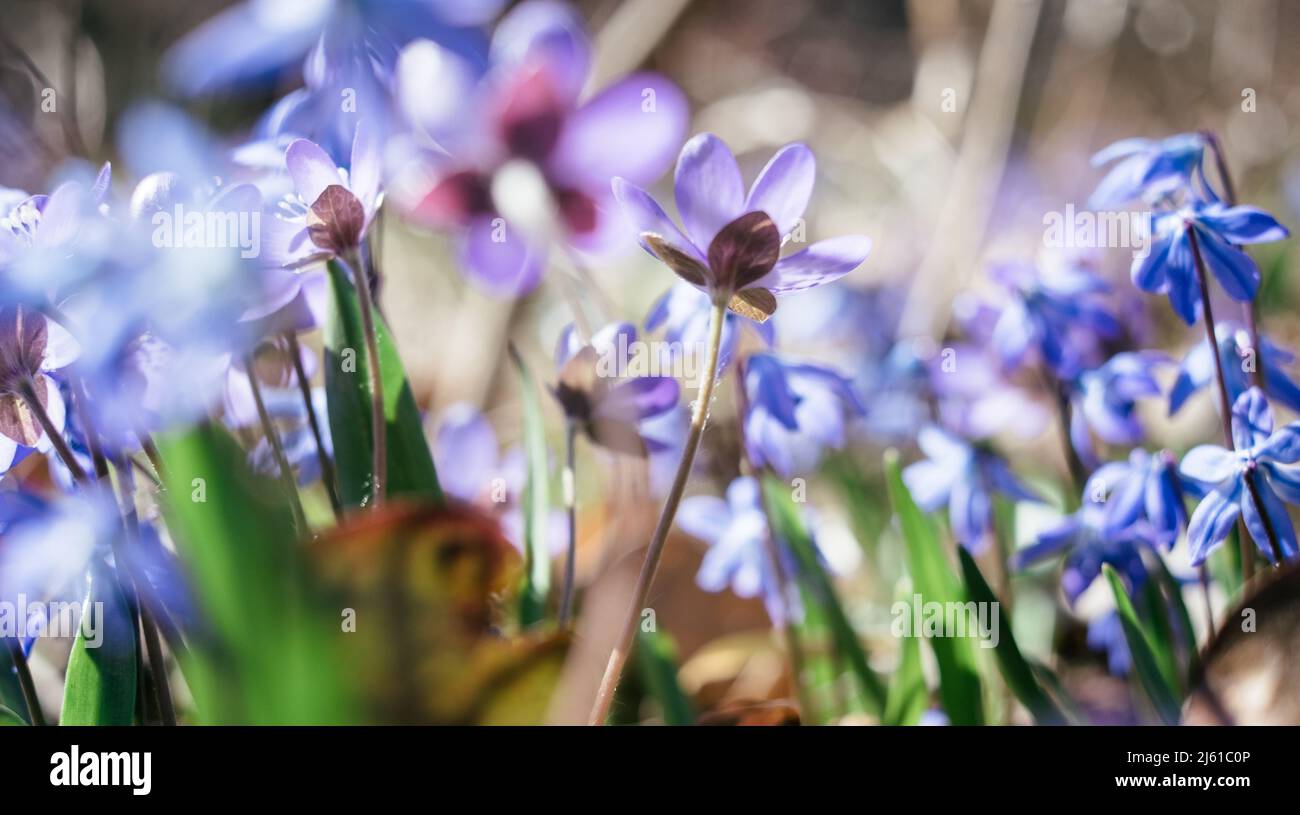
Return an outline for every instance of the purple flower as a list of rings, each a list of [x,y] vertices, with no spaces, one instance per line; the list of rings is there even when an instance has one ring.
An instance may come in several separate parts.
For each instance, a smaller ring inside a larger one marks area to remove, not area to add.
[[[1131,656],[1118,612],[1111,610],[1091,620],[1087,627],[1086,642],[1091,650],[1106,654],[1108,671],[1114,676],[1125,676],[1130,672],[1132,661]]]
[[[713,301],[760,322],[776,310],[776,296],[812,288],[848,274],[866,259],[872,243],[864,236],[844,236],[821,241],[783,258],[779,250],[799,222],[809,201],[815,178],[815,160],[811,151],[802,144],[788,144],[775,154],[746,193],[736,158],[721,140],[708,133],[695,136],[684,146],[678,160],[674,181],[676,201],[686,231],[680,230],[650,196],[631,181],[617,177],[612,187],[627,216],[639,232],[641,245],[684,280],[704,292]]]
[[[850,381],[831,369],[815,365],[786,362],[770,354],[756,354],[745,360],[744,383],[748,403],[743,425],[747,456],[755,468],[769,467],[784,478],[814,470],[826,447],[839,449],[845,444],[850,419],[864,415],[864,409]]]
[[[1130,587],[1135,589],[1143,585],[1149,576],[1142,552],[1151,545],[1148,529],[1140,523],[1117,532],[1107,532],[1105,505],[1086,500],[1077,512],[1064,518],[1057,525],[1040,534],[1035,543],[1017,551],[1011,560],[1013,568],[1020,569],[1062,553],[1066,553],[1061,587],[1072,606],[1100,574],[1103,565],[1108,564],[1127,579]]]
[[[0,308],[0,475],[9,470],[22,448],[33,448],[47,454],[52,448],[52,442],[29,407],[28,399],[36,399],[57,431],[62,432],[66,412],[60,389],[48,374],[72,363],[79,354],[79,345],[63,328],[39,313],[22,307]]]
[[[1032,352],[1060,378],[1067,379],[1095,363],[1099,340],[1115,338],[1121,332],[1120,323],[1100,298],[1111,289],[1107,283],[1082,264],[1062,261],[1045,263],[1039,266],[1022,262],[1004,263],[994,267],[991,274],[1012,296],[997,318],[990,339],[1008,370],[1016,370]]]
[[[1180,470],[1185,477],[1201,482],[1208,491],[1193,513],[1188,526],[1188,538],[1193,565],[1199,565],[1227,537],[1239,514],[1259,549],[1272,561],[1275,557],[1269,538],[1274,538],[1283,558],[1293,558],[1297,552],[1296,535],[1284,503],[1300,504],[1300,469],[1284,466],[1300,462],[1300,423],[1293,423],[1274,431],[1272,411],[1258,388],[1250,388],[1232,405],[1235,451],[1214,445],[1201,445],[1188,452],[1181,461]]]
[[[1041,500],[1016,478],[1003,459],[985,447],[973,445],[930,424],[919,432],[917,442],[927,458],[905,467],[902,478],[919,507],[927,511],[934,511],[946,505],[953,535],[960,544],[977,554],[987,546],[992,528],[993,495],[999,493],[1014,501],[1037,501]]]
[[[565,4],[536,0],[517,5],[500,23],[492,40],[490,70],[476,83],[474,71],[460,59],[429,43],[414,43],[403,52],[398,72],[398,95],[423,145],[430,179],[410,204],[412,218],[457,233],[462,271],[473,284],[494,295],[512,297],[534,289],[545,270],[551,245],[558,240],[581,250],[599,251],[616,246],[622,229],[612,205],[610,179],[619,175],[645,185],[660,177],[683,139],[688,115],[685,97],[662,76],[645,73],[630,75],[583,101],[580,96],[592,61],[591,47],[578,14]]]
[[[1049,419],[1047,411],[1020,388],[1009,384],[1001,365],[980,347],[966,344],[955,344],[947,347],[929,361],[928,379],[934,396],[937,400],[943,425],[966,439],[984,440],[1008,429],[1023,438],[1030,438],[1042,431]]]
[[[1259,286],[1260,272],[1253,259],[1238,247],[1244,245],[1281,240],[1290,234],[1271,214],[1253,207],[1243,206],[1229,207],[1219,202],[1193,199],[1179,209],[1157,215],[1154,219],[1152,229],[1154,239],[1144,254],[1135,252],[1131,268],[1132,281],[1142,291],[1167,294],[1175,312],[1190,326],[1197,321],[1201,305],[1200,290],[1191,236],[1194,232],[1201,259],[1228,295],[1236,301],[1252,301]]]
[[[679,402],[679,386],[674,378],[667,376],[629,376],[636,339],[636,329],[629,323],[613,323],[599,330],[588,343],[583,343],[572,325],[562,333],[555,356],[559,376],[553,392],[567,417],[596,444],[614,451],[643,457],[656,449],[656,439],[645,437],[639,426],[641,422],[673,410]]]
[[[1125,204],[1138,198],[1154,197],[1191,184],[1194,177],[1205,185],[1202,163],[1207,140],[1200,133],[1177,134],[1162,140],[1134,138],[1117,141],[1095,154],[1092,159],[1093,166],[1097,167],[1117,161],[1100,183],[1088,201],[1092,209],[1104,209]]]
[[[1169,363],[1167,357],[1157,352],[1120,352],[1098,368],[1081,373],[1069,385],[1071,408],[1070,435],[1072,444],[1085,464],[1094,468],[1098,461],[1093,441],[1093,434],[1111,445],[1135,445],[1143,439],[1144,430],[1136,414],[1136,404],[1139,399],[1160,395],[1160,387],[1154,376],[1155,369]]]
[[[1199,485],[1182,477],[1172,454],[1165,450],[1152,454],[1142,449],[1134,449],[1126,461],[1109,462],[1097,469],[1088,480],[1084,491],[1091,501],[1104,504],[1103,531],[1109,535],[1119,535],[1140,522],[1147,524],[1154,533],[1156,542],[1171,548],[1187,520],[1185,496],[1199,496]]]
[[[1294,361],[1294,355],[1261,335],[1258,349],[1252,352],[1250,336],[1246,331],[1227,321],[1216,322],[1216,338],[1229,397],[1235,402],[1250,386],[1250,374],[1254,372],[1254,366],[1258,366],[1266,396],[1296,411],[1300,411],[1300,388],[1285,367]],[[1216,376],[1215,363],[1208,341],[1202,339],[1184,358],[1169,396],[1169,415],[1176,413],[1191,395],[1213,382]]]
[[[304,205],[302,231],[290,239],[288,249],[295,254],[283,259],[281,265],[294,265],[316,255],[345,255],[359,248],[382,199],[382,174],[379,135],[367,120],[360,120],[355,133],[349,167],[346,173],[338,167],[330,156],[315,143],[302,139],[294,141],[285,152],[285,164],[293,180],[298,201]]]

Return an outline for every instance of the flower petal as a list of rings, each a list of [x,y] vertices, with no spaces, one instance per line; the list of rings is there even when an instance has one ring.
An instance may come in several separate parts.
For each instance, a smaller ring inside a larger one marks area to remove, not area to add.
[[[811,197],[816,175],[816,163],[812,151],[803,144],[795,143],[781,148],[769,161],[752,185],[744,207],[745,211],[764,211],[771,217],[783,238],[790,234],[803,214]]]
[[[1265,480],[1255,479],[1256,490],[1244,490],[1241,501],[1244,522],[1252,538],[1260,550],[1272,563],[1275,557],[1269,534],[1271,530],[1283,560],[1295,555],[1297,548],[1295,531],[1285,506]],[[1267,526],[1255,499],[1257,495],[1268,520]]]
[[[780,259],[770,273],[752,285],[771,290],[775,294],[780,295],[808,289],[833,281],[851,272],[865,261],[871,250],[872,241],[864,236],[842,236],[817,242],[799,252]]]
[[[343,184],[342,176],[333,160],[320,146],[306,139],[299,139],[291,143],[286,152],[285,159],[286,166],[294,182],[295,189],[300,198],[309,205],[317,201],[329,186]]]
[[[713,134],[703,133],[694,137],[683,147],[677,163],[674,179],[675,196],[679,212],[687,231],[697,246],[708,247],[722,228],[743,214],[745,192],[740,170],[730,149]]]
[[[460,256],[462,269],[470,281],[487,293],[500,297],[514,297],[527,293],[536,287],[543,274],[545,253],[530,246],[519,231],[498,223],[496,218],[484,216],[472,221],[464,236]]]
[[[1216,445],[1200,445],[1187,453],[1182,459],[1179,469],[1184,476],[1209,485],[1217,485],[1237,474],[1242,466],[1238,454]]]
[[[1241,487],[1240,481],[1232,481],[1230,491],[1212,490],[1197,506],[1189,521],[1187,537],[1193,565],[1201,565],[1212,549],[1226,538],[1241,508],[1237,500]]]

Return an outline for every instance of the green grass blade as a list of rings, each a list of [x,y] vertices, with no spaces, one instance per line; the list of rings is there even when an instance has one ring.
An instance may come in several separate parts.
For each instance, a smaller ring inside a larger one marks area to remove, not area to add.
[[[0,705],[0,726],[27,726],[28,722],[14,710],[6,706]]]
[[[959,549],[959,559],[968,595],[974,602],[990,607],[995,603],[999,609],[997,637],[994,654],[1001,673],[1011,691],[1030,713],[1037,724],[1065,724],[1063,713],[1039,684],[1032,669],[1022,654],[1015,640],[1011,618],[1005,607],[1001,605],[971,556],[965,549]]]
[[[72,649],[67,667],[60,724],[125,726],[133,723],[136,697],[136,634],[135,617],[119,584],[115,571],[102,561],[96,560],[91,565],[91,584],[84,607],[86,611]]]
[[[1180,716],[1180,706],[1173,690],[1162,673],[1148,637],[1136,614],[1135,610],[1119,576],[1109,564],[1104,564],[1103,572],[1109,584],[1118,609],[1124,634],[1132,656],[1134,668],[1141,684],[1162,720],[1167,724],[1177,724]]]
[[[919,638],[908,636],[901,638],[899,666],[891,678],[882,723],[893,726],[909,726],[917,723],[927,708],[929,696],[923,673],[920,642]]]
[[[638,629],[636,648],[636,661],[644,685],[649,695],[659,703],[665,724],[676,726],[690,725],[695,722],[696,716],[693,704],[681,687],[678,678],[678,659],[675,645],[670,637],[664,634]]]
[[[897,453],[889,450],[884,460],[888,493],[901,529],[914,588],[923,598],[924,602],[966,602],[965,593],[947,561],[934,526],[915,504],[902,479]],[[935,637],[928,639],[939,666],[941,699],[946,713],[953,725],[971,725],[984,723],[983,703],[977,656],[973,640],[967,637]]]
[[[525,557],[524,582],[520,599],[520,623],[525,629],[545,619],[550,584],[551,572],[548,536],[550,509],[548,456],[542,412],[537,386],[524,361],[512,348],[511,355],[518,373],[523,411],[524,448],[527,464],[527,478],[522,498],[524,515]]]
[[[355,290],[342,267],[332,260],[329,264],[331,294],[325,330],[325,380],[329,421],[341,498],[347,506],[361,506],[369,497],[372,460],[370,377],[360,310]],[[388,446],[386,494],[392,497],[405,495],[441,500],[442,495],[428,442],[424,435],[420,413],[389,330],[377,311],[374,316],[381,370]]]
[[[886,690],[882,681],[869,666],[865,652],[856,632],[840,604],[832,583],[818,558],[815,546],[785,485],[770,475],[763,480],[764,503],[774,535],[787,546],[796,559],[801,580],[807,581],[809,588],[808,596],[821,607],[836,647],[846,661],[862,692],[862,702],[868,712],[878,716],[883,712],[886,699]]]

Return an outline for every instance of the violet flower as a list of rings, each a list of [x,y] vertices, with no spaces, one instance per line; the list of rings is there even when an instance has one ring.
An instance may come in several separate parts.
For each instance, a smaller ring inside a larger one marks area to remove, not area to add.
[[[1095,168],[1117,161],[1094,191],[1088,205],[1094,209],[1105,209],[1122,205],[1139,198],[1158,196],[1180,187],[1189,187],[1195,178],[1204,185],[1203,158],[1208,141],[1201,133],[1185,133],[1159,140],[1132,138],[1120,140],[1097,152],[1091,159]]]
[[[582,92],[592,61],[591,47],[578,13],[565,4],[535,0],[517,5],[501,21],[492,40],[489,69],[480,81],[464,60],[429,42],[415,42],[403,51],[397,78],[399,99],[424,145],[426,172],[433,179],[409,201],[412,218],[455,233],[461,269],[470,282],[490,294],[511,298],[531,291],[543,276],[552,244],[558,243],[588,252],[616,248],[623,228],[611,203],[610,179],[619,175],[640,184],[652,183],[667,168],[684,135],[689,113],[684,95],[672,83],[657,74],[639,73],[623,78],[583,101]]]
[[[63,328],[39,313],[23,307],[0,308],[0,474],[6,472],[19,456],[20,448],[30,448],[49,454],[55,442],[49,436],[33,410],[32,401],[37,402],[57,434],[63,431],[66,409],[59,387],[49,375],[73,362],[79,354],[79,344]]]
[[[1295,411],[1300,411],[1300,388],[1286,367],[1294,361],[1294,355],[1261,335],[1259,339],[1259,348],[1252,351],[1249,333],[1230,322],[1219,320],[1216,324],[1216,338],[1229,399],[1235,402],[1247,389],[1257,368],[1267,397]],[[1190,396],[1214,381],[1216,376],[1215,363],[1208,341],[1203,339],[1189,351],[1180,364],[1178,375],[1169,394],[1169,415],[1177,413]]]
[[[1065,517],[1056,525],[1038,535],[1036,542],[1017,551],[1011,559],[1012,568],[1021,569],[1063,553],[1065,557],[1061,581],[1062,589],[1069,603],[1074,605],[1087,588],[1100,576],[1103,565],[1108,564],[1126,578],[1131,589],[1140,588],[1150,576],[1142,552],[1152,546],[1149,529],[1139,522],[1118,532],[1107,531],[1105,506],[1091,501],[1086,497],[1079,511]]]
[[[1238,398],[1232,407],[1235,451],[1215,445],[1202,445],[1192,449],[1183,458],[1179,471],[1186,477],[1200,482],[1208,491],[1193,513],[1188,526],[1188,538],[1193,566],[1203,563],[1210,552],[1224,541],[1240,514],[1256,546],[1272,561],[1295,557],[1297,553],[1296,535],[1285,504],[1300,504],[1300,468],[1287,467],[1300,461],[1300,421],[1274,430],[1272,411],[1262,393],[1253,386]]]
[[[680,355],[700,352],[707,347],[709,336],[710,302],[708,296],[693,286],[679,281],[653,304],[645,320],[645,330],[654,331],[662,327],[664,340],[668,343],[667,354],[671,361]],[[744,334],[748,332],[757,337],[762,345],[770,348],[776,342],[773,322],[757,322],[730,311],[724,323],[719,354],[719,371],[725,370]]]
[[[1185,497],[1199,497],[1202,488],[1195,482],[1188,480],[1179,473],[1176,459],[1167,449],[1152,454],[1140,448],[1132,450],[1127,460],[1103,464],[1089,478],[1084,491],[1092,502],[1104,504],[1103,531],[1109,535],[1117,535],[1141,522],[1146,523],[1154,534],[1154,541],[1167,549],[1172,547],[1187,519]]]
[[[644,456],[655,450],[655,439],[645,437],[639,426],[640,422],[673,410],[678,405],[679,389],[677,381],[670,376],[629,376],[631,354],[636,348],[636,330],[630,323],[613,323],[601,329],[585,344],[571,326],[563,332],[555,354],[559,376],[553,392],[568,420],[572,422],[597,445],[629,455]]]
[[[792,293],[834,281],[858,267],[868,256],[872,242],[864,236],[844,236],[821,241],[783,258],[779,250],[804,214],[815,181],[815,160],[811,151],[802,144],[788,144],[774,155],[746,193],[736,158],[720,139],[708,133],[693,137],[679,155],[674,181],[676,201],[686,231],[680,230],[646,192],[624,178],[615,179],[613,189],[626,214],[639,231],[641,245],[684,280],[707,294],[711,301],[760,322],[776,311],[776,295]]]
[[[1098,368],[1082,372],[1067,385],[1071,405],[1069,430],[1071,442],[1084,464],[1091,468],[1097,467],[1098,459],[1092,435],[1111,445],[1134,445],[1142,441],[1145,433],[1136,413],[1137,401],[1143,398],[1159,396],[1161,392],[1154,375],[1157,368],[1170,363],[1165,356],[1157,352],[1119,352]]]

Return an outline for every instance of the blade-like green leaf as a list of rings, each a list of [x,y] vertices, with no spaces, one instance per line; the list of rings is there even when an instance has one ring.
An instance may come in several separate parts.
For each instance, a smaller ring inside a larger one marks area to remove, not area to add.
[[[204,626],[195,633],[190,650],[196,663],[186,676],[191,678],[200,721],[213,723],[272,724],[345,723],[352,719],[344,690],[345,673],[332,647],[328,628],[340,613],[318,602],[307,579],[302,544],[295,536],[292,518],[280,482],[255,475],[246,465],[246,454],[223,429],[206,423],[186,432],[164,435],[157,440],[165,465],[164,509],[169,528],[189,572]]]
[[[1178,628],[1186,663],[1185,670],[1182,677],[1192,676],[1196,671],[1199,660],[1199,654],[1195,631],[1189,611],[1185,603],[1180,582],[1170,571],[1163,557],[1157,554],[1154,558],[1161,589],[1165,594],[1174,616],[1174,622]],[[1213,625],[1212,621],[1207,621],[1207,625]]]
[[[788,547],[797,562],[800,580],[808,582],[808,596],[820,605],[830,629],[835,646],[847,663],[861,690],[861,700],[866,710],[878,716],[883,712],[886,699],[885,685],[870,667],[861,641],[839,602],[830,578],[825,572],[815,546],[805,528],[798,509],[785,485],[771,475],[763,480],[764,503],[774,535]]]
[[[690,725],[695,722],[695,711],[690,699],[682,689],[678,680],[678,664],[676,648],[670,637],[664,634],[639,629],[635,650],[637,664],[644,684],[650,696],[658,702],[666,724],[675,726]]]
[[[0,726],[25,726],[28,724],[25,719],[13,710],[6,706],[0,705]]]
[[[891,678],[882,722],[887,725],[909,726],[917,723],[926,709],[928,702],[928,692],[923,673],[919,638],[907,636],[901,638],[899,666]]]
[[[1103,572],[1109,584],[1119,612],[1122,628],[1133,659],[1133,665],[1141,684],[1162,720],[1167,724],[1175,724],[1179,721],[1180,707],[1174,692],[1162,673],[1148,637],[1136,614],[1135,610],[1119,576],[1109,564],[1104,564]]]
[[[60,723],[64,725],[130,725],[134,718],[136,694],[136,632],[135,617],[119,584],[115,571],[104,562],[97,560],[91,566],[91,584],[84,608],[85,612],[69,658]]]
[[[1174,631],[1169,618],[1169,607],[1166,603],[1157,579],[1149,579],[1143,586],[1137,599],[1146,610],[1146,621],[1145,630],[1150,642],[1159,667],[1167,685],[1178,693],[1184,685],[1180,668],[1174,638]]]
[[[0,705],[19,714],[25,724],[29,721],[27,705],[13,660],[7,643],[0,641]]]
[[[371,406],[369,366],[357,294],[343,268],[333,260],[329,265],[331,288],[330,307],[325,329],[325,379],[329,422],[342,501],[349,506],[361,506],[369,498],[372,463]],[[387,496],[406,495],[440,500],[442,495],[427,440],[424,435],[420,414],[391,334],[378,312],[374,317],[379,352],[387,430]]]
[[[524,629],[545,619],[551,572],[547,535],[549,527],[550,511],[548,455],[541,406],[535,381],[523,360],[512,348],[510,352],[518,373],[523,411],[524,448],[527,462],[527,477],[523,495],[525,550],[525,567],[520,602],[520,623]]]
[[[914,587],[927,603],[966,603],[965,593],[946,559],[938,536],[933,526],[916,505],[903,482],[897,454],[891,450],[886,453],[884,463],[888,492],[901,528]],[[973,640],[967,637],[931,637],[929,641],[939,667],[941,697],[945,711],[954,725],[982,724],[984,720],[982,696],[977,657]]]
[[[1011,618],[983,577],[974,560],[964,548],[959,550],[959,559],[968,595],[977,604],[995,604],[999,607],[997,637],[994,652],[1001,673],[1012,692],[1031,714],[1038,724],[1065,724],[1063,713],[1039,684],[1031,668],[1023,656],[1015,640]]]

